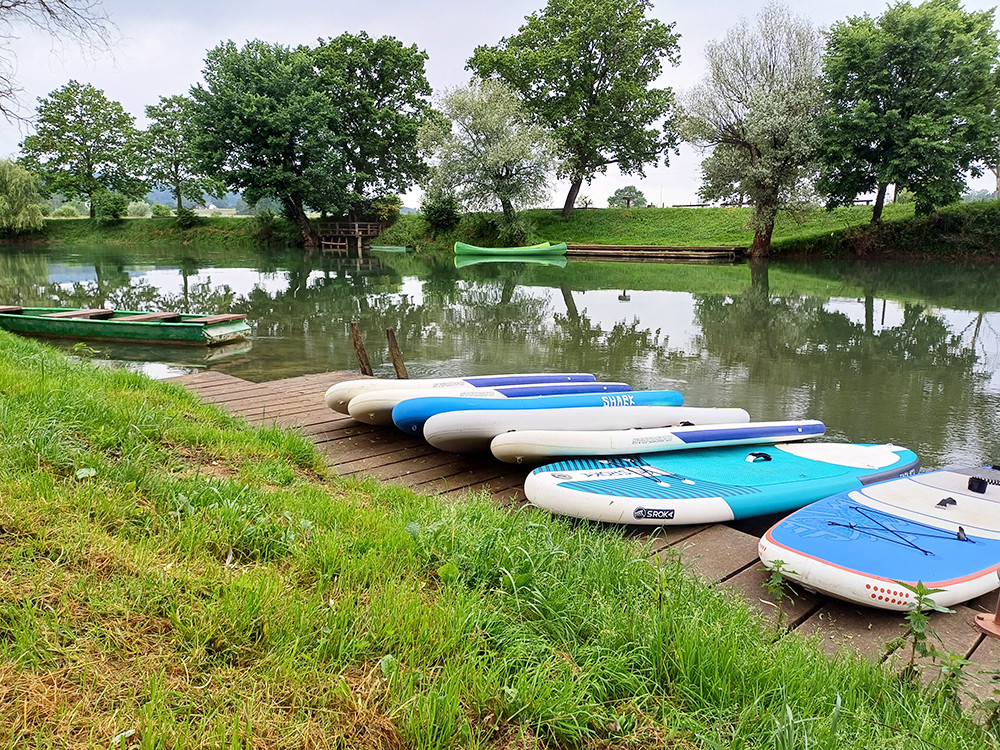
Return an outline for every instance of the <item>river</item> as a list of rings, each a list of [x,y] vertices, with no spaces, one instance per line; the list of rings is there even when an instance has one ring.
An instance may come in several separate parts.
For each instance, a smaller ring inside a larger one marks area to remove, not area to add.
[[[771,261],[767,266],[570,261],[563,266],[487,263],[457,268],[453,258],[425,258],[418,254],[380,254],[359,260],[287,251],[210,250],[186,248],[35,248],[0,246],[0,304],[246,313],[255,333],[249,342],[209,351],[92,343],[80,353],[98,362],[142,370],[156,379],[212,368],[255,382],[358,367],[349,333],[351,321],[359,322],[376,375],[393,376],[384,333],[393,328],[412,378],[524,371],[585,371],[641,389],[677,388],[688,405],[743,407],[757,420],[809,418],[825,421],[828,439],[895,443],[916,450],[925,468],[1000,463],[1000,266]],[[71,352],[75,342],[54,342]]]

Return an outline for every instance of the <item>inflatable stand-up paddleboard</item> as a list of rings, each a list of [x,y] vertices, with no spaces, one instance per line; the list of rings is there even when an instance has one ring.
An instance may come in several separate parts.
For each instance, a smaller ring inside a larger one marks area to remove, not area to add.
[[[772,527],[760,540],[758,552],[766,567],[775,568],[780,560],[782,576],[809,589],[855,603],[891,610],[911,610],[916,596],[899,582],[914,586],[918,581],[930,589],[943,589],[929,596],[938,605],[951,606],[997,589],[1000,564],[1000,466],[942,470],[916,474],[838,493],[795,512]]]
[[[658,525],[713,523],[794,510],[831,494],[916,471],[920,465],[915,453],[897,446],[839,443],[792,443],[768,446],[732,446],[649,454],[642,456],[573,459],[538,467],[526,477],[524,491],[530,503],[563,515],[612,523]]]
[[[520,373],[506,374],[444,378],[389,379],[379,378],[364,378],[345,381],[330,386],[324,395],[328,408],[347,414],[349,401],[357,395],[373,391],[404,388],[409,389],[421,389],[487,387],[493,387],[535,383],[572,382],[596,382],[596,376],[589,373]]]
[[[586,393],[614,393],[630,391],[631,387],[627,383],[594,381],[590,382],[558,382],[491,387],[439,388],[433,392],[438,395],[461,398],[499,399],[546,395]],[[348,405],[348,413],[356,420],[375,425],[392,425],[392,411],[395,406],[408,399],[426,396],[427,390],[394,389],[390,390],[379,390],[361,394],[352,398]]]
[[[561,421],[570,414],[564,410],[583,407],[585,413],[597,418],[600,412],[607,409],[635,409],[641,406],[680,406],[683,402],[683,395],[677,390],[662,390],[658,391],[634,391],[625,393],[605,394],[546,395],[512,399],[456,398],[441,396],[431,396],[409,399],[400,403],[393,409],[392,418],[397,427],[409,434],[422,435],[424,423],[433,415],[446,412],[466,410],[495,411],[529,411],[541,409],[559,410],[548,415],[549,420],[554,417]]]
[[[682,421],[684,425],[637,429],[611,430],[515,430],[496,435],[489,446],[496,459],[512,463],[536,462],[575,456],[617,456],[739,444],[769,444],[802,440],[823,435],[826,427],[822,422],[814,420],[799,420],[739,423],[717,423],[694,414]],[[425,426],[425,438],[433,444],[430,433],[432,419]]]
[[[634,433],[644,431],[627,428],[642,427],[652,422],[658,427],[667,424],[697,424],[749,422],[750,416],[744,409],[673,406],[610,406],[596,411],[592,408],[558,410],[546,409],[507,411],[472,409],[451,411],[430,416],[424,424],[423,434],[428,443],[443,450],[455,452],[474,452],[491,450],[492,441],[508,438],[517,444],[517,436],[529,434],[539,428],[557,428],[550,431],[572,441],[576,435],[580,441],[588,440],[584,435],[592,430],[599,434],[611,429]]]

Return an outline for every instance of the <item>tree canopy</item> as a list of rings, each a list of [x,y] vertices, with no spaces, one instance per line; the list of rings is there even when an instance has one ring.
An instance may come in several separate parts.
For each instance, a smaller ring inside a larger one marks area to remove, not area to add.
[[[712,152],[702,162],[703,180],[700,195],[707,200],[742,203],[745,199],[754,208],[750,224],[755,231],[750,255],[760,257],[768,255],[777,212],[806,196],[815,173],[814,155],[819,143],[816,123],[820,109],[819,73],[822,48],[819,33],[808,21],[792,16],[786,8],[771,4],[762,10],[754,27],[745,18],[727,32],[721,41],[708,42],[705,49],[709,74],[685,99],[684,138]]]
[[[647,206],[647,200],[643,193],[637,187],[630,185],[618,189],[609,197],[608,202],[609,207],[634,207],[641,208]]]
[[[419,128],[429,112],[431,89],[425,74],[426,53],[389,36],[373,39],[363,32],[357,35],[345,34],[319,43],[314,54],[320,73],[320,82],[327,94],[341,109],[341,130],[345,138],[344,163],[351,177],[349,201],[345,208],[354,213],[363,213],[370,210],[374,200],[405,191],[425,174],[426,166],[418,154],[417,143]]]
[[[201,204],[206,193],[212,196],[222,196],[225,192],[225,186],[219,181],[207,177],[198,169],[195,155],[191,147],[192,134],[190,129],[193,101],[183,96],[161,97],[158,105],[147,106],[145,111],[150,123],[146,131],[147,175],[156,187],[170,190],[173,195],[177,209],[181,209],[183,198]]]
[[[306,208],[322,209],[346,205],[350,179],[343,156],[340,108],[323,91],[309,47],[292,48],[253,40],[240,49],[231,40],[209,51],[203,73],[205,85],[198,84],[189,91],[196,105],[192,110],[193,145],[201,171],[224,181],[229,189],[241,191],[250,205],[270,196],[280,201],[289,219],[299,228],[307,248],[318,245],[318,237],[307,216]]]
[[[527,109],[552,130],[558,144],[562,173],[572,183],[562,211],[564,216],[572,212],[581,185],[614,164],[624,174],[643,175],[645,165],[668,161],[667,151],[677,145],[670,115],[674,98],[671,89],[651,86],[662,73],[664,60],[675,65],[679,62],[678,35],[673,32],[674,25],[646,17],[653,4],[648,0],[624,3],[617,0],[549,0],[546,8],[529,16],[516,35],[503,39],[494,47],[478,46],[467,66],[482,78],[500,78],[524,98]]]
[[[441,115],[428,121],[421,130],[421,146],[430,155],[432,168],[430,181],[426,188],[431,194],[454,193],[468,210],[502,210],[507,234],[515,241],[524,240],[524,231],[517,220],[516,211],[545,199],[554,162],[553,155],[554,144],[545,129],[532,122],[519,96],[501,81],[486,80],[446,92],[437,105]]]
[[[319,44],[318,48],[274,46],[255,39],[239,49],[231,40],[207,53],[204,82],[191,88],[193,145],[201,171],[224,181],[228,188],[241,191],[251,206],[266,198],[276,198],[300,231],[307,246],[315,246],[319,239],[307,216],[307,209],[338,215],[366,210],[387,193],[406,190],[423,170],[416,147],[417,131],[429,105],[424,98],[430,91],[423,72],[424,53],[388,37],[375,40],[363,35],[345,35]]]
[[[917,213],[928,213],[935,207],[958,200],[964,185],[963,172],[979,173],[978,163],[992,156],[996,148],[1000,126],[995,115],[998,101],[997,36],[993,29],[994,11],[965,12],[956,0],[929,0],[915,7],[906,2],[895,2],[878,19],[865,15],[834,24],[829,33],[824,65],[826,112],[823,122],[823,173],[820,188],[830,196],[829,206],[850,204],[859,194],[877,191],[872,221],[879,221],[889,183],[915,193]]]
[[[91,202],[91,217],[94,216],[93,197],[101,191],[116,192],[132,198],[142,197],[146,187],[142,177],[144,166],[139,132],[134,125],[134,118],[116,101],[108,100],[103,91],[71,79],[66,85],[39,99],[35,134],[26,137],[21,145],[24,165],[41,176],[43,190],[48,194],[59,192],[68,198],[81,197]]]

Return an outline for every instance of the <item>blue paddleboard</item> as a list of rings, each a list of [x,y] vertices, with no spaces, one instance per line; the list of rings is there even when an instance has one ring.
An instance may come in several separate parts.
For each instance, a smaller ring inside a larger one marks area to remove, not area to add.
[[[920,464],[914,452],[892,445],[865,445],[845,443],[794,443],[769,446],[733,446],[609,458],[583,458],[549,464],[534,470],[525,480],[525,492],[529,502],[560,514],[610,523],[665,525],[721,522],[793,510],[831,494],[918,470]]]
[[[403,432],[422,435],[424,422],[433,415],[450,411],[469,410],[521,410],[587,407],[622,407],[650,405],[655,406],[677,406],[683,404],[683,396],[679,391],[671,390],[654,391],[636,391],[612,394],[576,394],[531,396],[512,399],[494,399],[438,396],[416,397],[401,402],[392,409],[392,420]]]
[[[885,609],[910,610],[915,596],[898,582],[943,590],[930,596],[940,606],[950,606],[998,588],[997,570],[1000,566],[1000,470],[994,466],[933,471],[874,484],[828,497],[793,513],[772,527],[759,542],[758,553],[767,567],[774,568],[780,560],[783,576],[809,589],[854,602]]]

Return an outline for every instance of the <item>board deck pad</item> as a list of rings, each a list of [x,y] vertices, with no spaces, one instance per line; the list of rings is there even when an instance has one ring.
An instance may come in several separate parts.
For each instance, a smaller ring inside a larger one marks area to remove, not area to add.
[[[793,513],[772,527],[759,542],[759,554],[765,565],[773,568],[780,559],[784,576],[811,589],[846,600],[887,609],[908,609],[915,595],[899,582],[914,586],[918,581],[929,589],[943,589],[930,597],[944,607],[970,599],[997,588],[1000,565],[1000,471],[994,466],[933,471],[875,484],[831,496]]]
[[[525,492],[531,503],[562,514],[606,522],[640,524],[685,524],[720,522],[793,510],[832,494],[917,470],[920,464],[914,452],[893,445],[863,445],[843,443],[809,443],[765,446],[730,446],[636,456],[577,459],[553,463],[534,470],[525,480]]]

